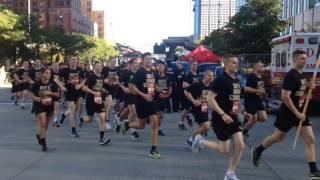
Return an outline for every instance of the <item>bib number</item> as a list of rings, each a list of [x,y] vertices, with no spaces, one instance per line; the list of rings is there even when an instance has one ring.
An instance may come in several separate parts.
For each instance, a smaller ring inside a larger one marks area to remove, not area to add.
[[[201,105],[201,110],[203,113],[207,113],[208,111],[208,103],[206,102],[202,102]]]
[[[300,96],[299,99],[299,107],[300,109],[303,105],[305,101],[306,97],[304,96]]]
[[[50,97],[44,97],[46,98],[42,98],[41,103],[42,105],[47,106],[51,106],[52,104],[52,98]]]
[[[102,104],[102,97],[94,97],[94,103],[97,104]]]
[[[232,113],[237,114],[239,111],[240,107],[240,103],[237,99],[236,101],[233,101],[232,109]]]
[[[152,83],[148,83],[147,87],[148,91],[148,94],[152,96],[154,95],[154,89],[155,91],[154,84]]]

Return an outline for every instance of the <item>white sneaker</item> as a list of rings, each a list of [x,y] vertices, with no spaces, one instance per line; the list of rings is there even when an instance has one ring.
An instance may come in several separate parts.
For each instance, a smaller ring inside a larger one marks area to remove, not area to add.
[[[109,121],[107,121],[106,124],[106,129],[108,130],[112,129],[111,125]]]
[[[236,173],[226,173],[224,180],[241,180],[234,174]]]
[[[202,139],[203,141],[203,137],[199,134],[195,136],[193,142],[192,147],[192,151],[193,153],[197,153],[201,150],[199,149],[203,149],[203,148],[201,144]]]

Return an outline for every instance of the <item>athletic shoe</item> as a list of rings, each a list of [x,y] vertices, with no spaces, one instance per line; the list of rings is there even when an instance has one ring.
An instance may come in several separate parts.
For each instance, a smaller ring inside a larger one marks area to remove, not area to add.
[[[18,106],[18,104],[17,100],[15,100],[14,105],[17,106]]]
[[[165,134],[161,131],[163,130],[158,130],[158,135],[161,136],[165,136]]]
[[[259,162],[261,155],[262,154],[258,154],[255,147],[253,146],[252,145],[251,152],[252,162],[255,167],[258,167],[259,166]]]
[[[14,100],[14,96],[11,96],[11,100],[13,101]]]
[[[79,136],[80,135],[76,132],[78,131],[72,131],[71,136],[74,137],[78,138]]]
[[[63,123],[66,117],[64,113],[61,114],[60,124],[64,124]]]
[[[190,149],[191,150],[192,150],[193,144],[193,137],[192,136],[188,138],[187,137],[186,143]]]
[[[108,130],[112,129],[110,122],[111,121],[107,121],[106,124],[106,129]]]
[[[201,147],[201,143],[200,143],[203,139],[203,137],[202,136],[198,134],[198,135],[195,136],[194,139],[192,146],[192,152],[197,154],[198,152],[199,154],[200,149],[204,147]]]
[[[61,126],[57,123],[59,122],[55,122],[52,124],[54,125],[52,126],[57,128]]]
[[[79,128],[83,128],[82,127],[84,123],[84,118],[82,116],[79,121]]]
[[[122,127],[122,134],[125,135],[127,131],[128,131],[130,127],[129,126],[129,121],[125,121]]]
[[[155,159],[161,159],[162,158],[160,154],[157,150],[152,150],[149,155],[151,157]]]
[[[309,178],[311,180],[320,180],[320,172],[318,171],[310,173]]]
[[[189,127],[193,127],[193,121],[188,114],[186,118],[187,119]]]
[[[22,110],[26,110],[25,109],[24,105],[22,105],[20,106]]]
[[[48,149],[46,142],[46,140],[44,139],[40,139],[40,143],[42,147],[42,152],[46,152]]]
[[[131,136],[134,140],[138,140],[139,139],[139,135],[135,130],[131,135]]]
[[[224,180],[241,180],[234,174],[236,173],[226,173]]]
[[[111,141],[111,139],[100,139],[99,144],[103,146],[104,145],[109,144]]]
[[[183,123],[179,123],[178,125],[181,131],[182,130],[183,130],[187,131],[187,129]]]
[[[121,128],[121,123],[117,118],[116,123],[116,132],[119,133]]]
[[[39,134],[36,134],[37,141],[40,146],[41,144],[40,138]]]

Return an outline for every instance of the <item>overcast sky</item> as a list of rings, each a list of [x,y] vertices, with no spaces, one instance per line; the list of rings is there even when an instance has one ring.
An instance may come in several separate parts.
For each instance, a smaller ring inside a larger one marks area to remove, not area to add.
[[[108,39],[128,45],[132,46],[143,51],[151,51],[154,43],[159,42],[169,36],[188,36],[193,34],[193,23],[192,0],[94,0],[93,8],[96,10],[104,10],[105,12],[106,32]]]

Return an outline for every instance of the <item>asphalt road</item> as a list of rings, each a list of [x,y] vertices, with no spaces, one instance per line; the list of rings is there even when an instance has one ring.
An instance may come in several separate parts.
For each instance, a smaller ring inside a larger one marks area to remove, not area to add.
[[[29,113],[31,104],[26,105],[28,110],[24,111],[12,104],[8,89],[0,89],[0,180],[57,180],[130,180],[189,180],[199,179],[204,180],[222,180],[228,164],[229,157],[206,149],[197,154],[192,154],[185,144],[186,138],[191,135],[192,129],[185,131],[180,131],[177,126],[179,119],[179,113],[166,114],[162,130],[168,135],[159,139],[159,150],[164,159],[156,160],[148,157],[150,138],[150,129],[148,125],[145,130],[139,131],[141,137],[139,141],[132,141],[129,136],[110,132],[106,135],[113,139],[109,146],[98,146],[98,127],[97,122],[79,129],[80,138],[71,138],[67,120],[60,128],[49,127],[47,138],[50,152],[42,153],[35,140],[36,128],[36,123],[33,116]],[[291,131],[282,143],[274,145],[271,149],[266,150],[260,168],[252,167],[249,148],[246,149],[237,172],[238,177],[243,180],[301,180],[308,179],[308,166],[305,160],[303,144],[303,140],[299,141],[296,150],[291,150],[295,131]],[[274,116],[269,116],[268,122],[256,126],[251,133],[251,137],[246,144],[258,144],[267,135],[273,132],[273,126]],[[320,123],[319,118],[312,118],[316,136],[319,137],[319,131]],[[216,139],[212,130],[209,134],[208,139]],[[319,139],[317,139],[317,154],[319,154]]]

